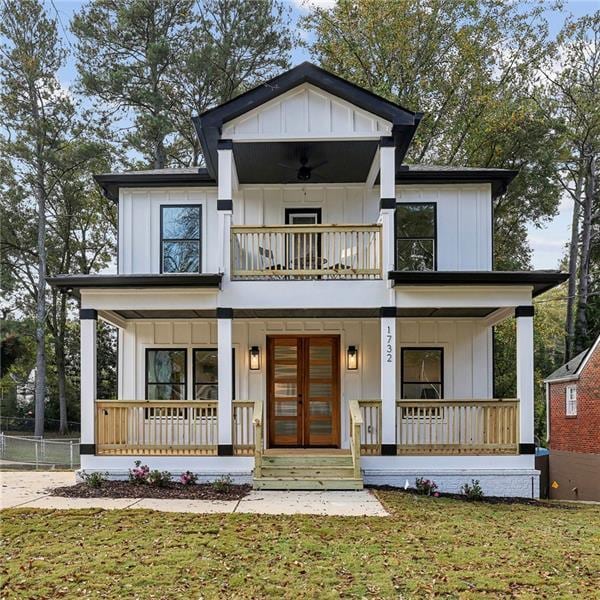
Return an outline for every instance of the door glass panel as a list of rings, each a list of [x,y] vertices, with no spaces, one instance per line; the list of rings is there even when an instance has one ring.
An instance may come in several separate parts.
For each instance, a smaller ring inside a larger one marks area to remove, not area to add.
[[[332,431],[332,424],[331,420],[316,420],[310,422],[310,435],[331,435]]]
[[[310,397],[331,397],[333,393],[333,385],[330,383],[316,383],[310,382],[309,393]]]
[[[331,416],[332,413],[331,408],[331,402],[327,401],[311,401],[309,410],[311,416]]]
[[[275,422],[275,431],[276,435],[281,436],[296,436],[297,430],[297,424],[296,420],[279,420]]]
[[[289,402],[283,402],[279,401],[275,402],[275,416],[292,417],[296,417],[298,405],[296,400]]]
[[[297,364],[286,364],[276,363],[274,366],[274,375],[276,379],[287,378],[295,378],[297,374]]]
[[[309,355],[311,361],[316,360],[322,360],[331,361],[332,355],[332,347],[328,345],[321,345],[311,344],[310,349]]]
[[[274,349],[274,355],[275,361],[286,360],[297,360],[297,345],[283,345],[277,344]]]
[[[297,397],[297,383],[274,383],[274,396],[283,398],[290,397]]]
[[[332,376],[332,363],[322,364],[317,364],[311,363],[309,370],[309,377],[312,379],[330,379]]]

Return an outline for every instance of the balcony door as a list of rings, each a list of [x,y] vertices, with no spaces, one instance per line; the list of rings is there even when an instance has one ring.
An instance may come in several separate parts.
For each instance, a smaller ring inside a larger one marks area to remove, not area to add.
[[[321,238],[321,234],[316,231],[310,230],[293,231],[291,230],[287,237],[286,252],[287,252],[286,261],[290,268],[297,270],[313,270],[322,268]],[[285,208],[285,221],[286,225],[294,225],[305,226],[309,228],[313,225],[321,224],[321,208]]]
[[[339,447],[339,396],[340,384],[339,336],[316,336],[268,336],[267,341],[267,393],[269,426],[269,447]]]

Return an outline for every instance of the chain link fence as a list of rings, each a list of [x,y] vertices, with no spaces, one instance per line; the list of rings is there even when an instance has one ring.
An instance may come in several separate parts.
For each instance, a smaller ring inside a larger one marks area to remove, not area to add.
[[[37,467],[62,467],[77,468],[80,463],[80,456],[79,439],[54,440],[30,436],[16,436],[0,433],[0,458],[4,464],[23,465],[29,465]]]

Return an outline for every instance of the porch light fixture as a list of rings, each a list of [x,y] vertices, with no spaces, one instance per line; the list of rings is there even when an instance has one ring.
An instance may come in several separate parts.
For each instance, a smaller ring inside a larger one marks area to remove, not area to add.
[[[249,353],[249,370],[260,370],[260,350],[258,346],[251,346]]]
[[[347,350],[347,370],[358,370],[358,350],[356,346],[350,345]]]

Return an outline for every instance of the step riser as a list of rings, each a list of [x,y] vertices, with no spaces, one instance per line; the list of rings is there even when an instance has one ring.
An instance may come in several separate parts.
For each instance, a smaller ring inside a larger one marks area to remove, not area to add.
[[[284,467],[262,466],[261,473],[263,477],[302,477],[315,478],[324,477],[329,478],[342,477],[354,477],[354,467],[330,467],[326,468],[322,467],[313,468],[303,467]]]
[[[340,479],[336,480],[301,479],[290,481],[281,481],[266,479],[255,479],[253,487],[258,490],[363,490],[363,482],[360,480],[344,480]]]
[[[263,456],[262,463],[264,465],[275,466],[283,466],[306,467],[312,468],[325,467],[333,467],[335,466],[342,467],[353,466],[352,457],[343,456],[337,457],[287,457],[273,457]]]

